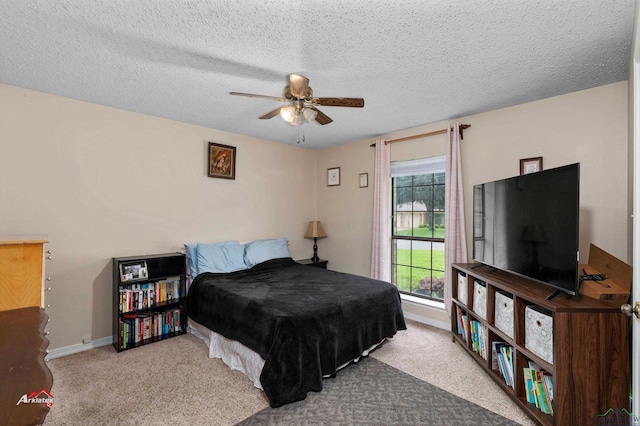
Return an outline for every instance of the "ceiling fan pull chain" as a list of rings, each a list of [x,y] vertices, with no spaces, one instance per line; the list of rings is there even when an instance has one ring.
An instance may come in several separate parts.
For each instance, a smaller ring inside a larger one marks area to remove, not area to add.
[[[300,127],[298,127],[297,130],[297,139],[296,143],[299,144],[300,144],[301,140],[303,142],[305,142],[304,128],[302,131],[302,139],[300,139]]]

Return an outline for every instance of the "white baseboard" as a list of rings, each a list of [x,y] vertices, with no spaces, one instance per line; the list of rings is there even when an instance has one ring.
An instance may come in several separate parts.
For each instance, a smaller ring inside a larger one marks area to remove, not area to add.
[[[113,336],[109,336],[101,339],[95,340],[87,344],[78,344],[56,349],[49,351],[45,359],[47,361],[85,351],[105,346],[111,345],[113,342]],[[418,322],[445,330],[450,332],[450,325],[427,317],[410,313],[404,313],[404,317],[410,320]]]
[[[113,344],[113,336],[109,336],[104,338],[92,341],[86,344],[81,343],[65,347],[52,350],[46,355],[46,361],[50,360],[109,345]],[[444,330],[449,331],[451,326],[448,322],[443,322],[439,320],[425,316],[409,312],[404,312],[404,318]],[[403,294],[403,302],[414,302],[411,297],[407,297]],[[420,305],[424,306],[429,304],[425,304],[424,300],[420,300]],[[439,308],[429,306],[428,307],[436,310]]]
[[[82,343],[61,348],[50,350],[45,358],[46,362],[47,361],[58,358],[93,349],[105,346],[111,345],[113,342],[113,336],[109,336],[104,338],[92,341],[90,343],[84,344]]]

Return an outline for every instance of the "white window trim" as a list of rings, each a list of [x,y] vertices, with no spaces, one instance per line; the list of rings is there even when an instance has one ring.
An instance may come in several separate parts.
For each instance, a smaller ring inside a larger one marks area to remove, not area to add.
[[[402,305],[410,305],[419,306],[421,313],[416,313],[414,309],[403,309],[404,315],[406,319],[414,321],[441,329],[448,332],[452,331],[450,321],[441,321],[442,313],[448,315],[443,302],[439,302],[425,299],[405,294],[401,294]]]
[[[444,302],[435,301],[435,300],[418,297],[408,294],[404,293],[400,293],[401,300],[421,305],[436,309],[441,309],[439,310],[445,311],[445,306]]]
[[[444,173],[446,166],[446,156],[436,156],[427,158],[403,161],[393,162],[391,164],[391,176],[395,177],[412,176],[418,174],[427,174]]]

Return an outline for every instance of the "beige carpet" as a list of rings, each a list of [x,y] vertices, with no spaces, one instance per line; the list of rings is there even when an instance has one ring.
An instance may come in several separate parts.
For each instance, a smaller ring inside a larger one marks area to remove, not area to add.
[[[48,363],[54,377],[53,389],[54,404],[46,418],[45,425],[232,425],[267,407],[268,403],[262,391],[256,389],[243,374],[231,370],[218,359],[208,359],[206,346],[200,339],[188,334],[143,347],[117,354],[112,345],[53,360]],[[372,356],[390,365],[524,425],[534,425],[529,419],[457,344],[452,343],[449,333],[428,326],[408,321],[409,330],[399,332],[397,336],[375,351]]]

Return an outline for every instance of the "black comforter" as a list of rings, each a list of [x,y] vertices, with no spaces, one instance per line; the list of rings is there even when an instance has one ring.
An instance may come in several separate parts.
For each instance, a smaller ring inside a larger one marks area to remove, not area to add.
[[[335,374],[340,366],[356,358],[372,346],[406,328],[397,287],[383,281],[301,265],[289,258],[265,261],[248,270],[225,274],[204,273],[195,278],[188,292],[185,308],[188,316],[197,322],[226,337],[240,342],[260,355],[265,361],[260,380],[271,406],[276,407],[305,398],[308,392],[322,390],[322,376]]]

